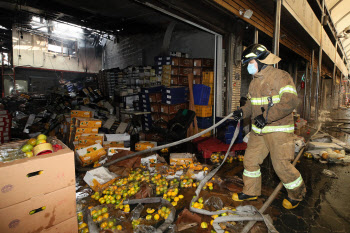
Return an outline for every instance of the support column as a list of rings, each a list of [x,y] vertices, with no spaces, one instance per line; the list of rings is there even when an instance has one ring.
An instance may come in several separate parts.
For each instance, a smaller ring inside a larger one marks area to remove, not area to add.
[[[322,40],[323,36],[323,28],[324,14],[325,0],[322,1],[322,5],[321,24],[321,35],[320,40],[319,55],[318,68],[316,84],[316,99],[315,114],[315,118],[316,122],[318,119],[319,98],[319,87],[321,74],[322,66],[322,60],[323,42]]]
[[[298,63],[299,62],[295,61],[294,65],[293,69],[294,67],[293,72],[293,80],[295,85],[297,85],[297,79],[298,67]]]
[[[258,29],[256,28],[254,28],[254,44],[257,44],[258,42]]]
[[[311,56],[310,73],[310,77],[309,94],[309,104],[308,109],[309,107],[308,112],[308,118],[310,121],[311,116],[311,112],[312,98],[312,87],[313,75],[314,59],[314,49],[312,49]]]
[[[332,80],[333,78],[332,87],[332,105],[333,107],[331,108],[335,109],[336,107],[335,103],[334,105],[335,100],[336,90],[336,67],[337,69],[336,65],[337,53],[338,41],[336,41],[335,44],[335,57],[334,62],[333,73]]]
[[[281,4],[282,0],[276,0],[275,15],[274,30],[273,53],[278,56],[279,56],[279,48],[280,30],[281,10]],[[274,67],[277,68],[278,68],[278,64],[275,64]]]
[[[309,76],[309,69],[308,71],[310,63],[307,60],[306,65],[305,72],[304,89],[304,99],[303,103],[304,101],[303,108],[303,118],[306,119],[307,119],[308,116],[307,111],[308,102],[307,93],[308,84]]]

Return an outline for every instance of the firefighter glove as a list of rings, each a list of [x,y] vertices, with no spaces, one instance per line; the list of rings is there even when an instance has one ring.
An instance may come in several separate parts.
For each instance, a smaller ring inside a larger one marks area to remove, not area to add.
[[[243,110],[241,109],[239,109],[233,112],[233,119],[236,121],[240,120],[241,118],[242,120],[243,114]]]
[[[264,117],[262,113],[261,115],[259,115],[254,119],[255,121],[254,125],[255,123],[255,127],[256,126],[261,129],[264,128],[267,123],[265,118]]]

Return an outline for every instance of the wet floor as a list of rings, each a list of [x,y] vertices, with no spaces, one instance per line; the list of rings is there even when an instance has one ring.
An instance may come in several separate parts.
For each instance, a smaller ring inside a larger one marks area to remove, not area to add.
[[[331,164],[322,164],[314,160],[302,157],[296,168],[301,172],[307,188],[307,193],[305,198],[295,210],[285,210],[281,204],[283,199],[286,195],[286,191],[282,189],[282,195],[272,203],[272,206],[278,209],[281,213],[279,217],[274,219],[274,225],[278,231],[282,233],[301,232],[315,232],[319,233],[336,232],[350,232],[350,166]],[[333,121],[350,122],[350,110],[333,111],[327,118],[327,123],[323,125],[337,125],[334,123],[330,123],[330,119],[342,119]],[[350,134],[341,131],[323,127],[322,130],[341,140],[350,144]],[[322,173],[323,169],[328,169],[336,173],[338,179],[328,177]],[[350,128],[350,123],[344,126]],[[278,178],[274,176],[274,181]]]

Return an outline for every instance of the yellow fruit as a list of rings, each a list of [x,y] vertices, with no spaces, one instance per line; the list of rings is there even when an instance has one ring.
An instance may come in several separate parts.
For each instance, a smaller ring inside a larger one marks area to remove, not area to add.
[[[91,215],[93,215],[98,211],[94,210],[92,212],[91,210]]]
[[[102,229],[106,228],[108,225],[108,223],[106,222],[102,222],[104,223],[100,223],[102,224],[100,225]]]
[[[109,214],[108,213],[104,213],[102,217],[106,219],[110,218],[109,217]]]
[[[155,209],[149,208],[147,209],[147,213],[151,213],[150,214],[154,213]]]
[[[211,217],[214,219],[215,219],[219,216],[217,215],[212,215]]]
[[[117,230],[122,230],[122,226],[120,225],[118,225],[117,228]]]
[[[180,201],[179,200],[179,197],[175,197],[174,200],[176,202]]]
[[[93,207],[93,206],[89,206],[88,209],[94,208]]]
[[[185,197],[182,195],[177,196],[181,199],[183,199]]]
[[[111,228],[115,225],[114,224],[113,221],[109,221],[108,223],[108,227]]]
[[[210,223],[210,225],[213,225],[213,221],[215,220],[211,220]]]
[[[36,145],[40,145],[41,144],[46,143],[46,140],[42,139],[38,139],[36,143]]]
[[[155,214],[154,217],[155,220],[159,220],[160,217],[159,214]]]
[[[202,202],[204,201],[202,197],[198,199],[199,204],[200,203],[204,203]]]
[[[197,202],[196,201],[193,205],[194,208],[199,208],[200,204]]]
[[[37,136],[37,140],[46,140],[47,138],[47,136],[43,134],[41,134]]]
[[[177,201],[176,203],[175,201],[171,203],[174,207],[175,206],[177,205]]]
[[[85,223],[81,223],[79,226],[78,230],[79,228],[79,230],[84,228],[88,225]]]
[[[201,224],[201,228],[205,228],[204,229],[208,228],[208,224],[206,222],[202,222]]]
[[[146,220],[151,220],[152,219],[152,215],[147,215],[146,218]]]
[[[36,144],[36,141],[38,141],[34,138],[32,138],[28,140],[27,144],[29,144],[33,146],[37,145]]]

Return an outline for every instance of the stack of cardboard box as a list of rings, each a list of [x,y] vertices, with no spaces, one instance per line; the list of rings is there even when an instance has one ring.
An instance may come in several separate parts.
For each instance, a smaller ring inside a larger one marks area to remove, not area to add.
[[[18,233],[29,232],[43,232],[47,233],[66,232],[78,232],[76,212],[75,174],[74,157],[74,153],[61,142],[57,140],[63,148],[54,153],[16,160],[4,163],[0,163],[0,185],[1,189],[0,196],[0,232],[14,232]],[[19,149],[26,141],[8,143],[0,147]]]
[[[83,166],[87,166],[96,162],[103,156],[107,154],[106,150],[102,147],[104,139],[104,134],[98,134],[98,130],[102,125],[102,121],[97,119],[92,118],[92,112],[87,111],[71,110],[71,130],[75,129],[74,140],[75,150],[79,156],[79,158]],[[75,118],[75,125],[73,125],[73,118]]]
[[[6,143],[10,141],[11,131],[11,123],[12,125],[11,118],[12,120],[10,113],[9,115],[7,110],[0,110],[0,144]]]

